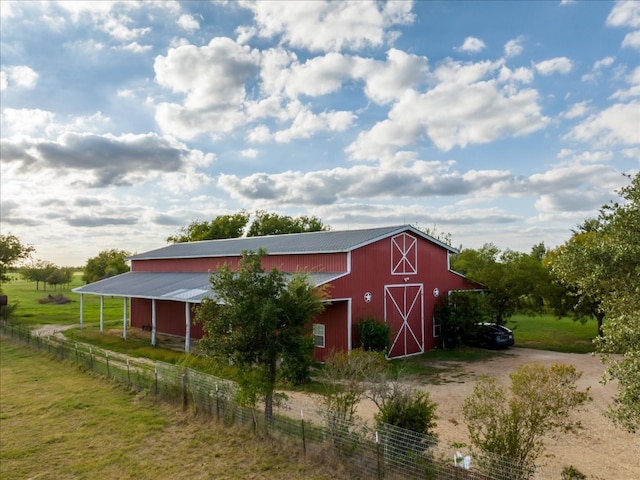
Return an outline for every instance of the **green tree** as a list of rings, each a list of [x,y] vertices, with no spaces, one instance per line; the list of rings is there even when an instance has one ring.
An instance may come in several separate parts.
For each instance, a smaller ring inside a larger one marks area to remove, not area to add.
[[[596,348],[601,354],[606,367],[605,381],[618,380],[618,393],[609,410],[608,414],[616,424],[632,432],[640,431],[640,172],[633,177],[629,176],[630,183],[619,190],[620,200],[601,207],[598,218],[586,220],[567,242],[558,249],[552,268],[562,282],[574,289],[576,295],[592,302],[596,305],[603,319],[601,326],[602,336],[596,339]]]
[[[100,251],[97,256],[89,259],[84,269],[83,279],[86,283],[90,283],[123,273],[128,272],[130,269],[126,262],[126,258],[130,256],[130,253],[122,250],[112,249]]]
[[[31,262],[20,269],[20,272],[23,278],[27,280],[36,282],[36,290],[39,290],[39,286],[40,282],[43,282],[45,291],[46,289],[47,278],[56,270],[57,266],[50,261],[42,260],[37,260],[32,262]]]
[[[441,325],[441,337],[444,348],[458,348],[464,345],[467,340],[474,335],[478,323],[482,323],[490,321],[489,310],[486,304],[486,294],[479,292],[453,292],[445,299],[441,303],[437,304],[435,313],[437,322]]]
[[[194,221],[186,227],[182,227],[179,232],[174,235],[170,236],[165,240],[170,243],[178,243],[208,240],[238,238],[242,236],[245,228],[249,220],[249,213],[242,211],[236,214],[222,215],[218,216],[210,221]]]
[[[0,235],[0,284],[10,281],[9,272],[20,261],[29,258],[31,254],[36,250],[32,245],[25,245],[21,243],[18,237],[10,233],[6,235]]]
[[[463,407],[463,415],[468,428],[472,445],[488,455],[485,460],[492,471],[501,470],[504,477],[513,479],[528,478],[533,473],[534,463],[544,449],[544,437],[558,433],[575,431],[580,425],[570,416],[575,410],[589,400],[588,391],[579,391],[576,384],[581,375],[572,365],[554,365],[550,367],[539,365],[521,365],[514,373],[510,374],[511,384],[509,390],[499,385],[494,378],[484,377],[475,385],[473,394],[465,400]],[[497,457],[505,458],[507,462],[495,461]]]
[[[64,267],[62,268],[55,268],[51,273],[46,279],[46,283],[54,286],[54,290],[58,285],[63,285],[68,284],[71,282],[73,275],[73,271],[69,268]]]
[[[314,216],[301,216],[294,218],[289,216],[263,211],[256,211],[255,215],[256,217],[249,228],[247,235],[248,237],[297,233],[321,231],[327,231],[329,228],[323,224],[321,220]]]
[[[300,346],[311,346],[307,339],[312,335],[308,323],[323,311],[326,290],[310,285],[307,277],[301,274],[288,275],[276,269],[266,272],[262,266],[262,258],[267,252],[260,250],[256,252],[243,252],[238,271],[232,271],[228,266],[224,266],[211,276],[211,285],[215,298],[208,298],[203,301],[196,315],[196,321],[202,322],[206,334],[199,345],[207,354],[227,358],[244,371],[239,385],[244,392],[258,392],[265,400],[265,416],[268,422],[272,419],[274,391],[281,358],[291,359],[300,355],[310,356],[312,352]]]
[[[500,248],[488,242],[480,250],[466,249],[461,251],[452,261],[452,269],[463,274],[468,278],[484,285],[488,288],[486,295],[486,305],[491,321],[503,325],[515,312],[537,312],[543,309],[544,304],[541,294],[541,285],[545,285],[549,280],[548,270],[540,260],[540,246],[535,246],[532,250],[532,254],[527,254],[507,249],[501,253]]]

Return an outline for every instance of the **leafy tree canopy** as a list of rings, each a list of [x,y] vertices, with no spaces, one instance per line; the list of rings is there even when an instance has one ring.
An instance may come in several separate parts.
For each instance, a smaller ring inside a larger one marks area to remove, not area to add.
[[[178,233],[167,238],[167,242],[172,243],[178,243],[208,240],[236,238],[241,237],[249,220],[249,213],[243,211],[230,215],[221,215],[210,221],[194,221],[186,227],[181,228]]]
[[[628,178],[631,182],[619,191],[621,199],[602,207],[597,218],[586,220],[565,244],[557,250],[551,264],[551,268],[561,281],[571,288],[582,298],[588,299],[596,304],[604,319],[602,326],[602,336],[596,340],[597,349],[604,354],[603,359],[607,367],[606,380],[618,380],[618,394],[610,408],[609,415],[619,425],[632,432],[640,431],[640,173]],[[610,354],[623,354],[621,358]]]
[[[324,309],[323,301],[326,297],[326,292],[309,284],[307,277],[301,274],[288,275],[276,269],[266,272],[262,266],[262,257],[267,254],[263,249],[256,252],[244,252],[238,271],[232,271],[228,266],[224,266],[211,276],[211,285],[216,299],[207,298],[203,301],[196,315],[196,321],[202,322],[206,334],[199,344],[204,351],[212,355],[228,358],[247,374],[241,376],[240,384],[245,393],[250,390],[258,393],[265,398],[265,417],[270,420],[273,413],[273,395],[281,359],[284,363],[300,361],[299,356],[311,356],[312,345],[309,341],[311,333],[308,323]]]
[[[10,280],[8,273],[20,261],[30,257],[30,256],[36,249],[32,246],[22,244],[17,236],[10,234],[4,235],[0,235],[0,284]]]
[[[478,250],[470,249],[464,249],[452,259],[452,269],[463,274],[468,278],[484,285],[489,289],[486,295],[486,304],[491,321],[502,325],[515,313],[519,311],[539,311],[544,303],[540,297],[540,286],[549,282],[548,270],[539,259],[543,247],[539,245],[534,247],[531,254],[527,254],[510,250],[501,251],[498,247],[488,242]]]
[[[255,218],[247,229],[250,219],[250,214],[244,211],[238,213],[219,216],[210,221],[194,221],[187,226],[180,229],[178,233],[167,238],[167,242],[174,243],[233,238],[241,238],[246,233],[247,237],[319,231],[330,229],[323,224],[321,220],[314,216],[304,216],[294,217],[263,211],[255,211]]]
[[[90,283],[123,273],[128,272],[130,269],[126,262],[126,258],[130,256],[130,253],[122,250],[112,249],[100,251],[97,256],[89,259],[84,269],[83,278],[85,282]]]
[[[263,211],[256,211],[256,216],[247,233],[248,237],[297,233],[320,231],[328,230],[328,227],[323,224],[321,220],[314,216],[309,217],[307,216],[292,217]]]

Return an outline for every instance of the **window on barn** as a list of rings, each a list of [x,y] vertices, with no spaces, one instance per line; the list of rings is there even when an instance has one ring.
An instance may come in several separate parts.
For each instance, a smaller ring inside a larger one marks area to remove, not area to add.
[[[441,325],[435,316],[433,318],[433,337],[436,338],[437,338],[441,336]]]
[[[321,324],[313,324],[314,346],[321,348],[325,348],[325,325]]]

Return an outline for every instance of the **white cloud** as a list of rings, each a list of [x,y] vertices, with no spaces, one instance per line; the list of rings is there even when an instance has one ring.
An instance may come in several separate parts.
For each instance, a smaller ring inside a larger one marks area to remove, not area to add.
[[[2,78],[1,82],[2,86],[2,90],[15,86],[20,88],[33,89],[37,84],[39,74],[28,66],[22,65],[16,66],[7,66],[2,69]]]
[[[239,32],[242,42],[247,42],[249,34],[254,33],[262,37],[270,38],[281,36],[283,42],[294,48],[303,48],[312,51],[341,51],[345,49],[359,49],[365,47],[382,45],[389,34],[386,29],[393,26],[411,23],[414,17],[411,11],[413,3],[409,1],[397,2],[389,2],[383,6],[376,2],[364,1],[349,1],[335,2],[318,0],[311,2],[246,2],[241,5],[252,10],[256,24],[255,30],[245,28]]]
[[[200,28],[200,24],[198,19],[192,15],[187,14],[183,14],[178,18],[177,23],[181,28],[190,32],[196,31]]]
[[[552,59],[542,61],[535,64],[534,67],[539,74],[546,76],[551,75],[555,73],[567,74],[572,70],[573,66],[573,62],[566,57],[557,57]]]
[[[523,39],[522,37],[518,37],[518,38],[510,40],[505,44],[504,49],[505,55],[508,59],[519,55],[523,52],[524,48],[522,45]]]
[[[254,149],[243,149],[240,153],[241,156],[245,158],[257,158],[258,154],[259,154],[258,150]]]
[[[457,146],[464,147],[470,144],[486,143],[505,137],[526,135],[543,128],[550,120],[541,114],[537,91],[530,89],[517,90],[512,84],[505,87],[498,81],[488,76],[502,69],[500,63],[482,62],[475,64],[464,64],[448,61],[436,69],[433,76],[440,83],[423,94],[408,90],[390,111],[387,119],[379,122],[367,132],[362,132],[348,150],[355,160],[391,158],[396,150],[415,144],[425,134],[440,150],[447,151]]]
[[[355,120],[355,115],[350,112],[342,111],[323,112],[319,114],[315,114],[303,107],[295,117],[290,127],[284,130],[278,131],[273,136],[276,142],[282,143],[286,143],[296,139],[305,138],[309,138],[319,131],[330,131],[339,132],[343,131],[352,125]]]
[[[182,104],[164,102],[159,104],[156,113],[156,120],[164,131],[173,133],[181,138],[189,139],[203,133],[228,132],[244,121],[243,104],[246,98],[245,83],[255,77],[258,69],[259,57],[257,53],[226,38],[213,38],[208,45],[200,47],[188,45],[170,49],[167,55],[156,57],[154,65],[156,80],[159,84],[185,96]]]
[[[476,53],[482,50],[486,47],[485,43],[481,40],[475,37],[466,37],[462,45],[455,50],[470,53]]]
[[[637,66],[631,73],[624,78],[631,86],[627,89],[620,89],[613,93],[610,97],[611,99],[622,100],[627,100],[636,97],[640,97],[640,66]]]
[[[596,114],[591,115],[581,123],[573,128],[565,138],[573,140],[605,146],[626,145],[638,145],[640,142],[640,136],[638,128],[640,124],[640,102],[634,101],[627,104],[616,104]]]
[[[640,3],[636,1],[617,1],[614,5],[608,17],[606,22],[608,26],[619,27],[630,27],[635,28],[640,27]]]
[[[633,48],[640,51],[640,30],[636,30],[636,31],[626,34],[623,40],[622,45],[624,47],[628,47]]]
[[[585,101],[573,104],[568,110],[562,113],[561,117],[568,119],[572,119],[585,116],[591,109],[588,101]]]

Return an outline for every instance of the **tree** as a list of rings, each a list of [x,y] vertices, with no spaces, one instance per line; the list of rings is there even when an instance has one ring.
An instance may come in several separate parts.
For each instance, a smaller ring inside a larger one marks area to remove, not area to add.
[[[629,184],[619,190],[621,200],[601,207],[598,218],[587,220],[557,252],[551,267],[563,283],[574,289],[576,295],[590,300],[597,306],[602,318],[601,328],[602,336],[595,340],[596,346],[606,366],[605,381],[618,380],[618,393],[607,413],[615,423],[631,432],[640,431],[640,172],[632,177],[628,176]]]
[[[167,238],[167,242],[172,243],[178,243],[208,240],[238,238],[242,236],[245,228],[249,220],[249,214],[242,210],[241,212],[234,214],[218,216],[209,222],[207,221],[194,221],[186,227],[181,228],[178,233]]]
[[[542,298],[535,293],[540,291],[539,286],[549,279],[547,270],[539,259],[539,247],[534,247],[531,255],[510,250],[501,251],[494,244],[488,243],[478,250],[466,249],[461,251],[452,261],[452,269],[463,274],[472,280],[484,285],[489,289],[486,293],[486,302],[490,320],[503,326],[514,313],[520,311],[540,311],[543,306]]]
[[[316,217],[301,216],[294,218],[289,216],[263,211],[255,211],[256,218],[252,223],[247,233],[248,237],[297,233],[321,231],[325,231],[329,228],[323,224],[321,220]]]
[[[479,292],[453,292],[440,303],[436,305],[436,311],[435,313],[437,321],[441,326],[441,338],[444,348],[458,348],[464,345],[467,340],[473,337],[477,328],[477,323],[483,323],[490,320],[489,314],[489,310],[486,305],[486,294]]]
[[[244,392],[257,392],[265,398],[265,416],[268,422],[272,420],[274,391],[281,358],[293,358],[299,355],[311,355],[311,349],[304,351],[303,345],[311,346],[307,339],[312,335],[308,323],[324,309],[325,289],[311,286],[304,274],[287,275],[275,268],[267,272],[262,268],[262,258],[267,252],[261,249],[256,252],[244,252],[237,272],[232,271],[228,265],[221,268],[211,276],[211,285],[215,298],[207,298],[202,302],[195,319],[202,323],[206,334],[199,345],[207,354],[227,358],[243,370],[240,386]]]
[[[463,415],[468,428],[472,445],[487,455],[490,469],[503,469],[504,478],[528,478],[533,472],[534,463],[544,449],[544,437],[551,434],[574,431],[579,427],[579,423],[572,419],[571,414],[589,399],[588,391],[579,391],[576,384],[581,375],[572,365],[554,365],[550,367],[539,365],[521,365],[514,373],[510,374],[511,384],[508,391],[499,385],[494,378],[484,377],[475,385],[473,394],[465,400],[463,407]],[[497,457],[506,458],[509,463],[491,461]]]
[[[17,236],[10,233],[6,235],[0,235],[0,284],[10,281],[9,272],[19,261],[30,257],[30,256],[36,249],[30,245],[23,245]]]
[[[43,282],[45,291],[46,289],[47,278],[56,270],[57,266],[51,262],[44,260],[38,260],[31,262],[20,269],[20,272],[23,278],[29,281],[36,281],[36,290],[39,290],[39,283]]]
[[[84,269],[83,279],[86,283],[90,283],[123,273],[128,272],[130,269],[126,262],[126,258],[130,256],[130,253],[122,250],[110,249],[101,251],[97,256],[89,259]]]

